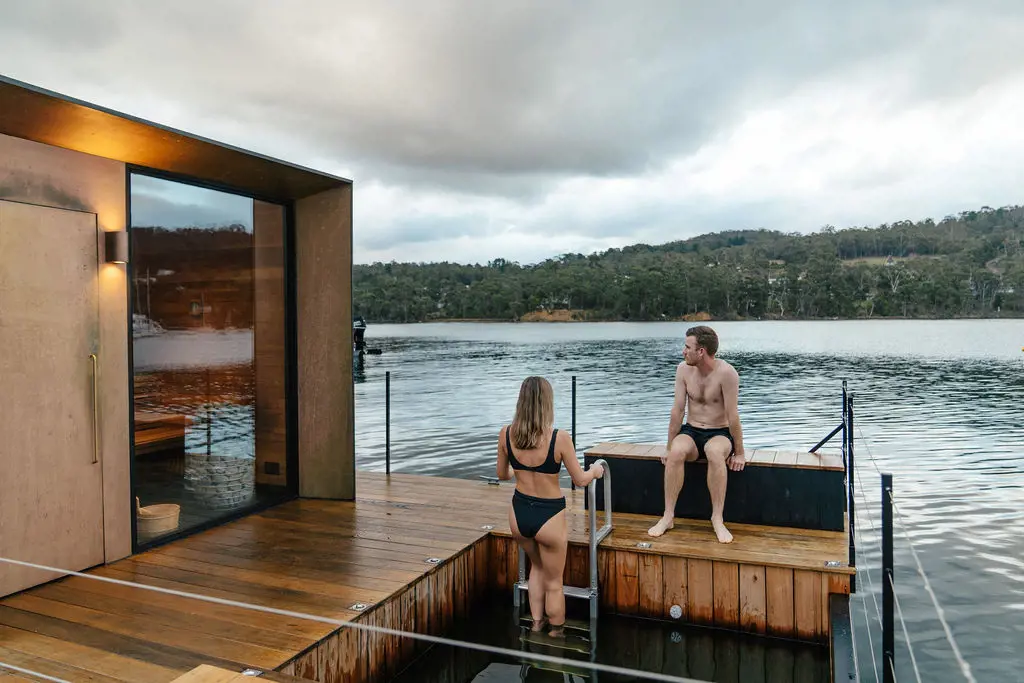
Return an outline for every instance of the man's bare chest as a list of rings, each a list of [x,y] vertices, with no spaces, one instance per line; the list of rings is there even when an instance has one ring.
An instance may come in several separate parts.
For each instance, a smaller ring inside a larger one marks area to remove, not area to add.
[[[697,373],[693,373],[690,377],[686,378],[686,387],[689,400],[694,403],[707,404],[722,403],[722,387],[721,382],[716,376],[702,377]]]

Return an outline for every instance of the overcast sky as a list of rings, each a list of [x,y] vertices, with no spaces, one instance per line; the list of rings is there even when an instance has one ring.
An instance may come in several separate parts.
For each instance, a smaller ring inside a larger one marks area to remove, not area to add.
[[[640,242],[659,243],[724,229],[763,228],[800,232],[946,215],[974,207],[1024,203],[1024,1],[942,2],[912,0],[693,2],[418,0],[395,2],[212,0],[153,3],[135,0],[1,1],[0,74],[208,137],[355,179],[355,262],[382,260],[485,262],[498,256],[527,263],[570,251],[583,253]]]

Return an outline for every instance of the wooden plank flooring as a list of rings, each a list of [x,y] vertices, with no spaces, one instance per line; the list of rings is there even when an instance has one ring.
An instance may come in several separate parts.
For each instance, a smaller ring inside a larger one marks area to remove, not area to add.
[[[456,557],[477,576],[494,576],[493,585],[510,585],[515,573],[516,552],[489,545],[488,534],[508,538],[508,504],[514,487],[467,480],[360,472],[357,479],[357,501],[297,500],[92,571],[100,576],[344,620],[364,619],[382,625],[402,618],[397,602],[413,606],[438,590],[457,597],[461,590],[448,584],[454,575],[425,560],[439,557],[443,566]],[[269,672],[306,659],[337,629],[331,625],[213,604],[73,576],[0,600],[0,660],[71,681],[168,683],[204,664],[236,673],[249,666]],[[829,589],[829,578],[813,580],[827,559],[845,560],[845,534],[733,525],[734,544],[718,544],[709,523],[683,519],[662,539],[651,539],[645,534],[653,519],[631,515],[616,515],[614,531],[601,547],[634,551],[608,562],[609,552],[602,555],[602,576],[621,575],[621,580],[604,591],[610,596],[621,590],[638,611],[676,600],[694,614],[720,615],[763,631],[775,605],[772,597],[778,590],[807,595]],[[568,492],[571,541],[585,545],[587,533],[582,491]],[[694,577],[717,577],[737,585],[737,605],[720,601]],[[576,546],[571,551],[566,579],[580,585],[586,581],[586,552]],[[786,617],[804,632],[823,621],[814,607]],[[430,615],[432,631],[467,607],[459,605]],[[773,567],[801,580],[774,586]],[[389,648],[404,655],[416,649],[389,641]],[[423,594],[408,589],[418,582],[431,588]],[[387,608],[353,611],[354,603]],[[653,541],[650,550],[636,550],[638,541]],[[442,586],[419,582],[435,574]],[[267,680],[296,680],[270,673]],[[685,585],[672,579],[689,575]]]

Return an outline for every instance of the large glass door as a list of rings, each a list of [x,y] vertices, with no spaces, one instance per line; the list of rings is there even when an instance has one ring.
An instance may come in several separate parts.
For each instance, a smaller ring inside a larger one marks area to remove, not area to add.
[[[285,213],[282,207],[245,197],[134,173],[130,177],[133,404],[133,487],[136,498],[136,544],[143,546],[290,497],[287,450]]]

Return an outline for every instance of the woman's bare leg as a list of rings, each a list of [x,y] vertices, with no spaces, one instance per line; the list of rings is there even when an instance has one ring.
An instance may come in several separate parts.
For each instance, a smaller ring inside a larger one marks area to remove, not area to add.
[[[549,624],[553,627],[561,627],[565,621],[565,600],[563,592],[563,578],[567,549],[567,525],[565,511],[560,511],[543,525],[536,535],[535,539],[539,552],[543,577],[543,590],[545,611]]]
[[[510,529],[514,539],[519,546],[523,548],[531,564],[528,579],[528,597],[533,625],[532,630],[537,631],[543,628],[545,624],[545,606],[542,562],[537,543],[534,539],[523,537],[519,530],[513,509],[510,506],[509,515]]]

